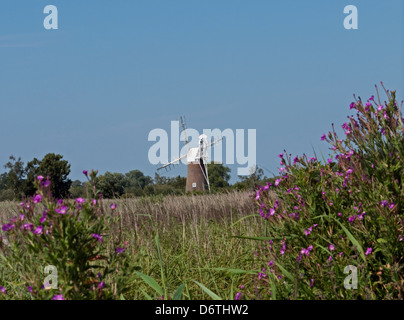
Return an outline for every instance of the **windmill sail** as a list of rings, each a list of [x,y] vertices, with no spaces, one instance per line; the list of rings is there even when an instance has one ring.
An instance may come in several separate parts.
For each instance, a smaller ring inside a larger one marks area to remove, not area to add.
[[[189,142],[188,138],[186,134],[186,128],[184,119],[181,116],[180,118],[182,129],[185,135],[185,144],[188,149],[187,153],[182,155],[178,158],[164,165],[157,169],[158,170],[170,168],[174,165],[180,162],[182,159],[187,158],[187,172],[186,191],[188,192],[209,190],[210,193],[210,187],[208,171],[208,149],[213,145],[221,141],[223,138],[218,139],[212,142],[208,142],[208,138],[205,134],[199,135],[199,143],[198,147],[192,148],[189,147]]]

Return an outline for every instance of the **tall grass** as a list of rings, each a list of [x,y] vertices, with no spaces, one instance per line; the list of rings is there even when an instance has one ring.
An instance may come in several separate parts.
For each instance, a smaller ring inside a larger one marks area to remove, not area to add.
[[[250,273],[241,270],[259,270],[261,266],[260,261],[256,260],[254,253],[260,250],[260,243],[238,237],[251,236],[264,233],[264,223],[258,214],[254,214],[254,203],[245,191],[225,194],[186,196],[175,196],[104,200],[105,207],[115,202],[122,221],[120,228],[122,238],[127,244],[127,253],[131,258],[132,265],[141,273],[154,279],[163,290],[164,299],[171,299],[183,283],[181,299],[210,299],[211,297],[196,281],[224,299],[234,299],[240,285],[245,285],[252,293],[256,290],[254,280]],[[161,291],[153,289],[138,273],[134,273],[131,289],[123,298],[132,299],[162,298]],[[17,214],[17,203],[3,201],[0,205],[0,223],[4,223]],[[6,274],[4,267],[0,266],[0,274]]]

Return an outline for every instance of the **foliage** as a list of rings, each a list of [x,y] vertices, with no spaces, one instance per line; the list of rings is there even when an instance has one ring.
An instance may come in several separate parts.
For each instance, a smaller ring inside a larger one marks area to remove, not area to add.
[[[230,176],[231,178],[230,173],[231,171],[229,167],[227,167],[220,163],[216,163],[212,162],[211,163],[207,165],[208,169],[209,181],[211,190],[213,191],[217,191],[222,189],[227,188],[231,185],[229,184]]]
[[[404,172],[404,131],[402,115],[395,99],[395,92],[386,91],[388,101],[383,104],[379,98],[377,103],[373,96],[364,104],[360,99],[350,105],[351,110],[357,110],[356,117],[348,116],[349,121],[341,125],[347,138],[341,141],[334,129],[320,139],[329,143],[334,154],[324,163],[306,156],[293,158],[285,153],[279,155],[284,166],[281,170],[282,175],[275,182],[275,198],[267,192],[274,187],[269,183],[257,189],[254,197],[259,207],[259,213],[266,220],[267,230],[265,235],[266,249],[262,252],[265,257],[267,271],[261,273],[260,282],[275,285],[278,298],[309,299],[403,299],[404,281],[403,271],[404,235],[403,225],[404,221],[404,190],[403,186]],[[349,265],[357,267],[358,288],[351,290],[344,288],[344,280],[348,275],[343,271]],[[261,293],[269,298],[275,289],[267,288]]]
[[[35,193],[35,180],[38,175],[46,177],[52,181],[51,190],[51,194],[56,198],[64,198],[68,196],[68,192],[71,185],[71,181],[68,177],[70,170],[70,165],[68,161],[64,160],[62,155],[51,153],[45,155],[43,159],[39,160],[35,158],[32,161],[28,162],[25,169],[26,179],[25,195],[30,196]]]
[[[10,219],[9,223],[3,224],[2,229],[6,235],[0,242],[0,258],[8,268],[9,278],[15,280],[4,285],[9,290],[26,298],[39,299],[104,299],[118,298],[127,288],[130,271],[125,253],[126,247],[121,238],[120,225],[120,218],[115,205],[111,205],[111,212],[107,212],[95,187],[96,172],[90,174],[91,179],[93,198],[86,200],[78,197],[75,201],[57,200],[51,196],[52,182],[42,176],[38,176],[34,185],[39,189],[34,197],[28,199],[20,204],[20,215]],[[46,268],[55,268],[57,272],[57,280],[47,277]],[[42,214],[35,214],[38,208]]]

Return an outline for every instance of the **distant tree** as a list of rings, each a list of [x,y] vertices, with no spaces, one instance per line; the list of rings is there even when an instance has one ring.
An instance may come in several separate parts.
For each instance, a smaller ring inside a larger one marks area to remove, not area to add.
[[[86,184],[89,184],[87,183],[88,182],[84,183],[79,180],[74,180],[76,181],[73,181],[69,190],[69,193],[72,198],[87,197],[86,190]]]
[[[107,171],[104,175],[100,175],[97,179],[97,187],[102,194],[104,198],[111,198],[118,197],[124,194],[125,189],[128,185],[128,180],[124,174],[120,173],[112,173]]]
[[[153,181],[151,177],[143,175],[145,174],[139,170],[133,170],[125,174],[126,177],[128,181],[128,187],[134,187],[143,189],[147,186],[151,184],[152,184]]]
[[[6,190],[7,184],[7,175],[8,175],[5,171],[5,173],[0,174],[0,191],[4,190],[5,188]]]
[[[229,187],[230,186],[229,181],[231,177],[230,175],[231,169],[227,167],[222,164],[216,164],[212,161],[208,166],[208,174],[210,186],[211,190],[214,191]]]
[[[3,190],[8,190],[8,196],[14,199],[21,197],[24,192],[24,177],[25,173],[24,168],[24,162],[22,162],[20,156],[17,160],[12,154],[9,158],[9,162],[4,167],[9,170],[5,175],[3,174],[2,178]]]
[[[161,194],[165,195],[172,194],[180,195],[185,193],[186,179],[187,178],[179,176],[170,178],[162,176],[160,176],[157,172],[155,175],[153,187],[153,194]]]
[[[25,195],[31,195],[35,193],[34,181],[38,175],[43,175],[46,179],[48,176],[51,183],[51,191],[54,197],[59,198],[63,198],[68,196],[70,187],[72,182],[68,177],[70,173],[70,165],[67,160],[62,160],[63,156],[58,154],[48,153],[41,161],[35,158],[31,161],[27,163],[25,170],[27,178],[26,182],[25,191]]]
[[[233,187],[234,188],[238,190],[246,190],[254,188],[257,185],[261,184],[265,181],[266,181],[270,180],[264,175],[264,170],[258,167],[259,166],[255,166],[251,168],[250,169],[251,174],[247,176],[238,176],[240,180],[240,181],[234,184]]]

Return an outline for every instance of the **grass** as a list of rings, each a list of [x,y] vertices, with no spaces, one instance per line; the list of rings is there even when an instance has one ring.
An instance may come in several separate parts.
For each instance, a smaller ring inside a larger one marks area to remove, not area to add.
[[[157,299],[163,295],[169,299],[180,296],[184,299],[209,299],[214,298],[233,299],[242,284],[246,286],[244,290],[252,293],[258,291],[254,276],[241,270],[255,270],[255,276],[263,266],[253,253],[260,251],[260,242],[238,238],[236,236],[252,236],[264,233],[265,227],[261,217],[255,213],[254,203],[246,192],[235,192],[226,194],[154,197],[129,199],[104,200],[104,206],[113,202],[117,204],[117,211],[122,216],[121,235],[128,244],[126,254],[131,255],[131,263],[138,268],[139,273],[134,273],[131,289],[123,298],[128,299]],[[3,201],[0,205],[0,222],[3,223],[17,214],[17,203]],[[156,282],[151,285],[150,278],[145,279],[141,274],[152,278]],[[4,266],[0,266],[0,274],[5,274]]]

